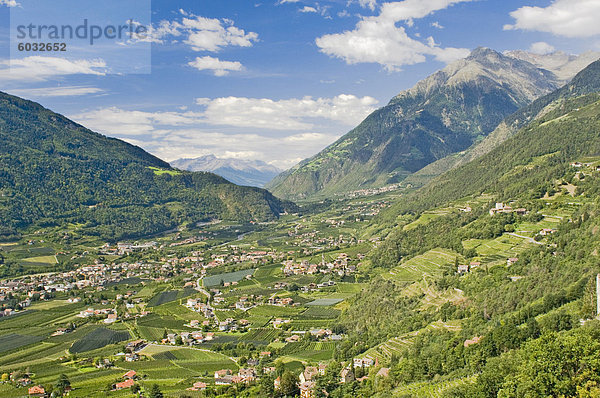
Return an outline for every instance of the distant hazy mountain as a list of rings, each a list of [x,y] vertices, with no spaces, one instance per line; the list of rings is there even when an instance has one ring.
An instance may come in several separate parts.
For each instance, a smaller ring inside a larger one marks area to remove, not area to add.
[[[505,55],[486,48],[477,48],[465,59],[456,61],[393,98],[386,106],[372,113],[357,127],[318,154],[276,177],[267,187],[276,195],[287,198],[301,198],[326,196],[357,189],[382,186],[399,182],[434,162],[465,150],[485,138],[508,116],[536,99],[557,89],[592,61],[593,55],[578,58],[562,54],[539,56],[518,52]]]
[[[214,173],[238,185],[262,187],[283,171],[276,167],[259,160],[247,160],[228,158],[218,158],[213,155],[207,155],[196,158],[188,158],[180,159],[170,162],[172,166],[183,170],[194,171],[206,171]]]

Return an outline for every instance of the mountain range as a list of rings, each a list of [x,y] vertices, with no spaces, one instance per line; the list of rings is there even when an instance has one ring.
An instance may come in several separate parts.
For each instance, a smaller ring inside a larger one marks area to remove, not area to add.
[[[262,187],[283,171],[283,170],[259,160],[250,160],[230,158],[218,158],[213,155],[205,155],[205,156],[194,158],[184,158],[169,162],[172,166],[183,170],[192,171],[202,171],[211,172],[220,176],[238,185],[249,186]]]
[[[29,226],[78,225],[85,229],[87,234],[100,236],[107,241],[148,235],[170,229],[183,224],[215,218],[254,221],[265,221],[275,219],[288,208],[295,208],[292,203],[281,201],[265,190],[251,187],[240,187],[212,173],[180,171],[138,147],[93,132],[80,125],[33,102],[0,92],[0,205],[1,235],[10,236]]]
[[[559,88],[600,55],[595,53],[588,53],[578,57],[557,53],[543,56],[520,52],[503,54],[486,48],[477,48],[465,59],[456,61],[393,98],[386,106],[375,111],[358,126],[319,153],[276,177],[266,188],[279,197],[294,199],[315,198],[332,195],[357,189],[379,187],[401,182],[428,166],[443,159],[451,159],[455,155],[476,146],[497,129],[504,119],[538,98]],[[412,185],[422,185],[436,175],[455,166],[452,160],[436,164],[435,170],[422,173],[409,180]],[[495,133],[498,143],[511,134]]]

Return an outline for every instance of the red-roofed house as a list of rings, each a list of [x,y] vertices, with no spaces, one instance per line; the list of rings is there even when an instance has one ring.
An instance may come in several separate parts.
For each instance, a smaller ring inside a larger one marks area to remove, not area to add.
[[[136,382],[132,379],[131,379],[126,380],[126,381],[115,384],[115,389],[118,390],[119,390],[132,387],[135,383]]]
[[[123,375],[123,378],[126,379],[135,379],[137,375],[136,371],[132,370],[129,371]]]
[[[28,391],[29,396],[41,397],[45,397],[46,396],[45,389],[41,386],[37,385],[39,386],[34,386],[29,388]]]

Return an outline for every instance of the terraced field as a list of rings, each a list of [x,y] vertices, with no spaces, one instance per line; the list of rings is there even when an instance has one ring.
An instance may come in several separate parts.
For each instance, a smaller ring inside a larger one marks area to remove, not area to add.
[[[405,385],[400,387],[395,390],[396,396],[408,396],[416,398],[435,398],[442,397],[444,391],[450,388],[458,386],[463,384],[472,383],[474,379],[472,376],[468,378],[464,378],[434,383],[430,382],[418,382]]]
[[[384,359],[389,361],[393,354],[401,355],[402,351],[412,344],[415,337],[428,330],[445,329],[449,331],[461,331],[460,321],[451,321],[447,322],[437,321],[424,328],[416,331],[392,338],[385,342],[365,352],[361,357],[367,357],[373,359],[379,358],[380,360]]]
[[[416,256],[402,263],[383,276],[390,279],[401,282],[412,282],[420,280],[425,276],[440,276],[444,267],[448,267],[453,265],[457,257],[461,257],[459,254],[447,249],[437,248],[418,256]]]
[[[235,362],[229,358],[221,354],[201,349],[158,345],[150,344],[138,353],[150,357],[150,361],[135,362],[128,366],[137,371],[147,374],[151,377],[163,378],[178,377],[196,377],[205,372],[209,373],[221,369],[226,369],[237,370],[237,366]],[[182,373],[177,373],[179,369]]]

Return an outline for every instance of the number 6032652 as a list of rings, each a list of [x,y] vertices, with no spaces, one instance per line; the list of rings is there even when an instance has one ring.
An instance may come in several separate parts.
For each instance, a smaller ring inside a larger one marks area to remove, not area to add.
[[[33,42],[35,43],[18,43],[17,47],[18,51],[23,51],[30,52],[28,51],[37,52],[57,52],[62,51],[62,52],[66,51],[66,43],[39,43]]]

